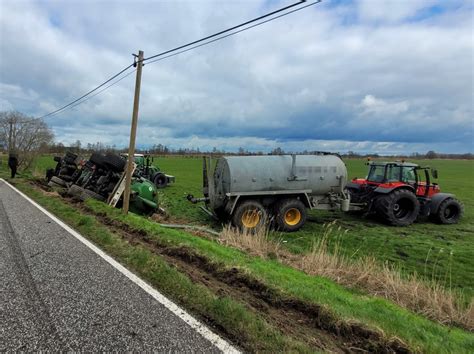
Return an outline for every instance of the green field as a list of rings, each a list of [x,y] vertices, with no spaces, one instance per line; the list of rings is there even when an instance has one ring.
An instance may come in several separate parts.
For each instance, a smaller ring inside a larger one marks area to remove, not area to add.
[[[456,194],[465,206],[465,215],[458,225],[436,225],[427,220],[422,220],[408,227],[389,227],[372,218],[363,218],[340,212],[311,211],[307,223],[300,231],[293,233],[275,233],[273,237],[284,240],[282,244],[293,252],[300,253],[308,251],[316,239],[322,235],[322,228],[325,223],[335,220],[344,229],[350,230],[345,234],[337,238],[342,252],[350,256],[374,255],[379,261],[388,261],[398,265],[406,272],[415,272],[429,279],[438,279],[447,287],[460,290],[470,299],[474,294],[474,161],[460,160],[422,160],[415,162],[439,169],[439,183],[442,190]],[[195,205],[190,204],[184,197],[189,193],[201,197],[202,173],[202,160],[197,158],[155,158],[155,164],[165,171],[178,177],[176,184],[162,190],[162,200],[165,208],[173,217],[195,223],[218,226]],[[367,167],[364,159],[345,160],[351,178],[365,176]]]

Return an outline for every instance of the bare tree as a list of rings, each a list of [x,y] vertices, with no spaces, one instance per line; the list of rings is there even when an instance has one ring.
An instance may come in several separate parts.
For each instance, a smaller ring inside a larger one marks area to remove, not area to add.
[[[48,145],[53,141],[54,135],[45,122],[41,119],[29,117],[22,113],[14,111],[0,112],[0,142],[10,151],[18,153],[19,167],[23,169],[29,168],[36,157],[41,153],[41,149]]]

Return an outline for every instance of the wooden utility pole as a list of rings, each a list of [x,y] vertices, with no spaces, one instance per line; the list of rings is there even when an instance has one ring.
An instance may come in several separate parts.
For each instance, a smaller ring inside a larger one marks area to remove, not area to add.
[[[134,160],[135,144],[136,138],[136,134],[138,119],[139,104],[141,81],[142,70],[143,64],[144,52],[140,50],[138,56],[136,64],[137,66],[136,80],[134,100],[132,119],[130,138],[127,163],[126,169],[125,186],[124,194],[123,199],[123,213],[127,214],[129,210],[131,180]]]

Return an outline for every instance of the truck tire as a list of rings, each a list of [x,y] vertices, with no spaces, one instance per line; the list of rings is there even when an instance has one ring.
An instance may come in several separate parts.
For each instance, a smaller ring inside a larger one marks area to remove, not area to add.
[[[104,165],[110,169],[115,172],[123,172],[125,168],[126,162],[123,158],[118,155],[109,153],[105,156]]]
[[[284,199],[278,202],[276,206],[276,216],[275,221],[278,229],[285,232],[293,232],[298,230],[305,224],[307,216],[306,207],[300,200],[294,198],[292,199]]]
[[[51,177],[50,183],[53,183],[61,187],[67,187],[66,181],[65,181],[58,177],[56,176],[52,176],[54,177]]]
[[[72,197],[80,197],[84,190],[83,188],[77,185],[74,184],[70,186],[67,192],[68,195]]]
[[[385,195],[380,195],[376,201],[375,210],[378,216],[387,223],[394,226],[407,226],[413,223],[417,219],[420,208],[420,204],[414,193],[406,189],[399,189]]]
[[[75,154],[70,152],[66,152],[66,154],[64,158],[64,160],[66,163],[67,164],[76,164],[76,160],[78,156],[78,155]]]
[[[94,151],[89,159],[89,161],[93,163],[94,165],[103,166],[105,161],[105,156],[99,153],[95,153]]]
[[[86,201],[86,200],[91,198],[94,199],[104,202],[106,201],[106,198],[99,194],[87,189],[83,189],[83,190],[80,196],[79,197],[82,201]]]
[[[243,231],[247,230],[250,231],[256,231],[265,225],[268,220],[268,214],[266,210],[263,205],[259,202],[255,200],[247,200],[238,205],[232,217],[232,223],[237,227]]]
[[[464,212],[464,208],[462,204],[457,199],[453,198],[446,198],[439,206],[437,212],[430,216],[433,221],[442,224],[456,224],[462,216]]]
[[[167,178],[165,175],[165,174],[158,172],[153,178],[153,182],[156,186],[158,188],[162,188],[166,187],[168,183]]]

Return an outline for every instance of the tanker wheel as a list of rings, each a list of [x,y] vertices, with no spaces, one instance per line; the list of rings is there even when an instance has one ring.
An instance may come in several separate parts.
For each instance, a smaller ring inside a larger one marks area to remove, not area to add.
[[[167,186],[167,180],[166,176],[162,173],[158,173],[153,177],[153,181],[157,188],[163,188]]]
[[[260,229],[266,223],[268,216],[267,212],[263,205],[259,202],[255,200],[248,200],[241,203],[236,209],[233,215],[232,220],[234,225],[242,230],[255,231]]]
[[[457,199],[453,198],[447,198],[440,204],[436,213],[431,215],[431,219],[436,222],[442,224],[453,224],[457,223],[462,216],[464,211],[464,207]]]
[[[387,223],[394,226],[407,226],[413,223],[418,216],[420,208],[419,202],[414,193],[406,189],[402,189],[400,190],[396,190],[386,195],[382,195],[377,198],[375,208],[377,215],[383,219]]]
[[[297,199],[284,199],[277,203],[276,208],[276,222],[278,229],[287,232],[291,232],[299,230],[306,222],[307,214],[305,205],[301,201]]]

